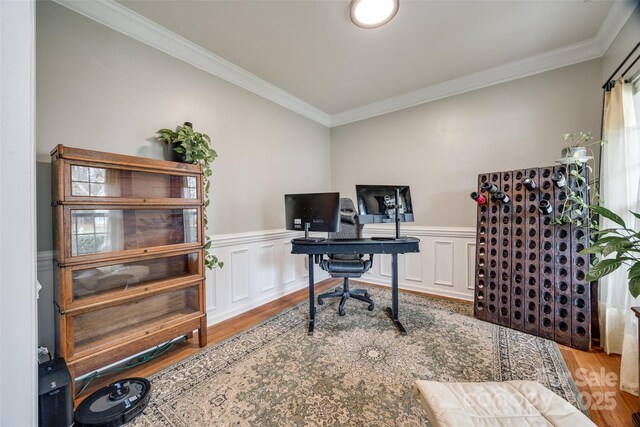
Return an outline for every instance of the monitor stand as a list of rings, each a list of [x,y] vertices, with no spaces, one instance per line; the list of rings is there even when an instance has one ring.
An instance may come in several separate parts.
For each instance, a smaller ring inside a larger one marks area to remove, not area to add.
[[[399,206],[400,198],[400,190],[396,187],[395,194],[395,204],[394,208],[395,212],[395,237],[372,237],[372,240],[377,241],[382,241],[407,240],[407,236],[400,236],[400,221],[399,212],[400,204]]]
[[[326,240],[325,238],[319,237],[310,237],[309,235],[310,223],[306,222],[304,224],[305,235],[304,238],[300,238],[292,239],[296,242],[304,243],[307,242],[320,242]]]
[[[395,229],[396,233],[395,240],[407,240],[407,236],[401,236],[400,233],[400,219],[399,214],[400,204],[400,189],[396,187],[395,194]]]

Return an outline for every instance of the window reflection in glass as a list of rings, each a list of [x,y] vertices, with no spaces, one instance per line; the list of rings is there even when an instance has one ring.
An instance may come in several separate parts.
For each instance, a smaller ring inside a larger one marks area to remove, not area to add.
[[[147,198],[171,198],[198,199],[197,187],[198,183],[196,176],[184,176],[144,172],[119,169],[100,168],[87,166],[71,165],[71,195],[83,197],[124,197]]]
[[[84,255],[160,246],[198,242],[198,213],[196,209],[130,209],[122,210],[104,209],[102,210],[71,210],[72,256]]]
[[[197,182],[196,177],[192,176],[185,177],[185,184],[183,189],[183,193],[182,197],[188,199],[197,199]]]

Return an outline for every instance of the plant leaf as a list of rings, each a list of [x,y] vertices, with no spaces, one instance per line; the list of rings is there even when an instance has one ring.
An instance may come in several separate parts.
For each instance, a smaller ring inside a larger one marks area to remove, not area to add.
[[[605,259],[600,262],[595,266],[591,268],[586,278],[587,281],[592,281],[597,280],[611,273],[616,270],[622,265],[622,261],[617,259]]]
[[[640,294],[640,276],[636,276],[636,277],[631,278],[628,285],[629,287],[629,291],[634,298],[637,298]]]
[[[635,277],[640,277],[640,262],[637,262],[629,269],[628,274],[629,279],[631,279]]]
[[[602,254],[606,257],[607,256],[614,252],[620,252],[625,253],[624,249],[632,245],[626,238],[621,237],[613,241],[609,242],[603,250]]]
[[[622,218],[608,209],[604,207],[600,206],[592,206],[591,209],[594,212],[604,217],[625,228],[626,228],[626,225]]]
[[[608,228],[610,229],[606,229],[594,231],[591,232],[592,235],[598,235],[615,234],[621,234],[617,231],[622,229],[616,228]]]
[[[595,244],[598,245],[603,245],[608,244],[612,242],[616,242],[622,240],[622,241],[626,241],[625,237],[615,235],[613,236],[608,236],[598,239]]]
[[[599,254],[603,252],[604,246],[600,246],[594,245],[593,246],[586,248],[579,252],[581,254]]]

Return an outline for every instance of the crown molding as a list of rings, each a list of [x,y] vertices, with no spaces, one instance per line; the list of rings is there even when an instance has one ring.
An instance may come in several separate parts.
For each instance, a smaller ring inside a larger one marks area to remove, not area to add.
[[[330,116],[323,111],[220,57],[116,2],[112,0],[52,0],[63,6],[154,48],[212,74],[314,121],[328,127],[330,123]]]
[[[625,0],[623,1],[614,1],[609,12],[600,28],[596,37],[600,41],[602,55],[604,55],[635,9],[638,5],[638,0]]]
[[[614,1],[597,34],[594,38],[559,48],[526,58],[481,71],[414,91],[331,115],[331,127],[338,126],[366,119],[437,100],[529,76],[551,70],[602,57],[631,15],[638,4],[638,0],[626,0],[622,1]]]
[[[331,115],[241,68],[112,0],[52,0],[59,4],[141,42],[214,75],[327,127],[334,127],[389,113],[414,106],[571,65],[603,56],[638,4],[637,0],[614,1],[610,10],[597,34],[594,38],[505,64],[349,110]]]
[[[487,87],[585,61],[601,57],[602,55],[599,41],[594,38],[589,40],[577,43],[523,59],[480,71],[417,90],[336,114],[331,116],[331,128],[400,110],[406,108]]]

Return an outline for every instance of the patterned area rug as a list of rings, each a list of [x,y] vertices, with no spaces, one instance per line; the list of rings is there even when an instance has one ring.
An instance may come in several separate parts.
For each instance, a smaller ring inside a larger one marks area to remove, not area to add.
[[[210,347],[151,376],[153,398],[144,413],[134,421],[134,426],[338,426],[430,426],[429,422],[415,394],[414,380],[419,379],[443,381],[495,381],[526,379],[537,381],[578,407],[575,387],[555,342],[473,319],[471,305],[410,294],[400,293],[400,316],[410,335],[401,337],[383,311],[390,303],[390,290],[369,287],[377,308],[369,313],[366,304],[353,300],[347,301],[345,318],[338,316],[336,299],[318,307],[315,336],[306,336],[307,303],[300,304],[248,330]]]

